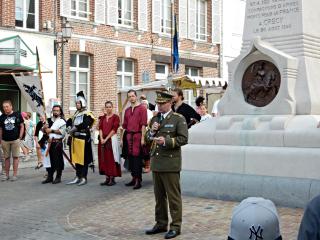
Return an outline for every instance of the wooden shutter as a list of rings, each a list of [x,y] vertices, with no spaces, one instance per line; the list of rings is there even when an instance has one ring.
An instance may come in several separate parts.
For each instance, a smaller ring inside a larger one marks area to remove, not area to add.
[[[66,17],[70,17],[71,15],[71,0],[60,0],[60,16]]]
[[[160,33],[161,31],[161,11],[162,7],[161,0],[153,0],[152,5],[152,32],[156,33]]]
[[[221,9],[221,0],[212,0],[212,43],[221,43]]]
[[[106,8],[106,0],[95,0],[95,21],[96,23],[105,24],[106,22],[106,12],[105,14]]]
[[[107,24],[114,26],[118,25],[118,0],[107,0]]]
[[[188,38],[191,39],[196,39],[196,15],[197,17],[196,11],[196,7],[197,1],[195,0],[189,0],[188,5]]]
[[[148,30],[148,1],[146,0],[138,0],[138,26],[139,30],[146,31]]]
[[[188,36],[188,6],[188,0],[179,0],[179,37],[182,38],[187,38]]]

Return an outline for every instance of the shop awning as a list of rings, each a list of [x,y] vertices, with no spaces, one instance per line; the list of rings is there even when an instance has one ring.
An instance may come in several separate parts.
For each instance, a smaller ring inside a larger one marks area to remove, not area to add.
[[[9,38],[0,39],[0,71],[3,70],[15,72],[20,71],[32,71],[37,68],[36,63],[36,54],[30,48],[22,39],[19,35],[8,37]]]
[[[184,75],[184,76],[176,78],[172,80],[176,87],[184,89],[204,88],[213,87],[221,87],[225,86],[226,82],[224,79],[220,78],[212,78],[196,77],[192,77],[188,75]],[[159,81],[154,81],[149,83],[138,85],[122,88],[118,90],[119,93],[123,93],[126,92],[131,89],[138,91],[142,91],[147,90],[145,91],[164,89],[168,86],[168,80],[161,80]]]
[[[213,78],[197,77],[193,77],[188,75],[184,75],[184,76],[176,78],[173,79],[173,83],[178,87],[183,88],[188,87],[192,88],[196,87],[197,88],[216,87],[221,87],[225,85],[226,83],[226,81],[224,79],[220,78]]]
[[[167,85],[168,81],[169,80],[160,80],[158,81],[153,81],[149,83],[138,85],[122,88],[117,91],[120,93],[125,93],[131,89],[135,90],[136,91],[141,91],[148,90],[146,91],[154,90],[165,89]]]
[[[192,89],[193,91],[193,95],[196,96],[197,94],[197,89],[215,88],[224,86],[228,83],[221,78],[210,78],[196,77],[192,77],[188,75],[183,76],[175,78],[172,80],[175,87],[183,89]]]

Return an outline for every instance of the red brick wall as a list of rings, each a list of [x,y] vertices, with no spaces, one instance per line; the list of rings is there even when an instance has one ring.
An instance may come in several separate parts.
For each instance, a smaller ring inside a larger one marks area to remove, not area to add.
[[[54,27],[55,14],[57,14],[57,10],[55,5],[56,3],[54,2],[58,2],[60,1],[46,0],[39,0],[40,4],[39,9],[39,30],[41,31],[50,32],[54,32],[53,26]],[[43,29],[43,25],[46,21],[50,21],[52,29]]]
[[[9,27],[11,28],[15,26],[15,1],[11,0],[1,0],[1,17],[0,15],[1,21],[1,26],[5,27]]]
[[[64,111],[69,112],[70,72],[70,52],[80,52],[79,42],[79,38],[86,39],[85,53],[90,55],[91,64],[90,69],[90,107],[97,115],[107,99],[116,103],[117,99],[117,84],[116,80],[117,58],[125,57],[125,47],[128,42],[132,44],[143,44],[148,47],[138,46],[132,46],[130,52],[130,58],[135,61],[135,84],[142,84],[142,75],[144,71],[149,72],[151,82],[155,79],[155,61],[151,60],[152,54],[170,55],[169,49],[171,45],[171,41],[170,36],[162,36],[152,33],[152,0],[148,0],[148,32],[142,32],[138,30],[138,1],[133,0],[133,6],[134,10],[133,19],[134,20],[133,29],[130,29],[105,25],[97,25],[94,21],[94,0],[90,0],[90,10],[91,14],[88,21],[68,19],[73,28],[74,37],[64,47],[64,80],[62,85],[62,60],[61,47],[58,51],[57,58],[58,69],[57,76],[57,96],[61,99],[63,90]],[[213,58],[199,57],[192,54],[194,52],[207,54],[213,56],[219,54],[219,46],[212,46],[211,41],[211,0],[208,0],[208,17],[207,22],[208,34],[208,38],[207,42],[194,42],[191,40],[183,40],[180,44],[180,51],[185,51],[185,53],[180,52],[180,57],[204,61],[212,61]],[[61,31],[60,0],[39,0],[39,31],[55,33]],[[0,0],[0,25],[3,26],[14,28],[15,24],[15,11],[14,0]],[[208,68],[204,67],[201,72],[204,77],[215,76],[219,75],[217,68]],[[43,29],[43,25],[48,20],[52,22],[52,26],[56,28],[51,30]],[[185,74],[185,66],[180,64],[179,76]],[[179,14],[178,3],[175,7],[176,14]],[[158,47],[166,48],[166,51],[155,49]],[[117,44],[111,41],[119,41]],[[93,37],[96,39],[88,39]]]
[[[0,26],[2,26],[2,23],[3,19],[1,19],[5,16],[3,12],[2,11],[2,7],[3,3],[2,5],[2,0],[0,0]]]

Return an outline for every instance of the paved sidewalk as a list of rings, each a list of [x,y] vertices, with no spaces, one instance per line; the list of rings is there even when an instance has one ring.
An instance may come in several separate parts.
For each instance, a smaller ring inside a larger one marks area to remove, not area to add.
[[[131,177],[128,173],[124,173],[122,178],[118,178],[115,186],[110,187],[98,185],[103,181],[103,176],[99,176],[97,172],[88,174],[89,184],[82,187],[64,185],[75,175],[70,167],[64,171],[62,184],[55,186],[40,184],[44,171],[43,169],[36,171],[32,169],[36,164],[37,159],[33,158],[26,162],[21,162],[18,181],[14,183],[0,183],[0,191],[6,194],[0,196],[2,202],[0,223],[4,228],[0,229],[0,235],[4,240],[19,239],[43,239],[47,240],[56,239],[76,240],[89,239],[128,239],[132,240],[149,239],[163,239],[163,234],[152,236],[145,235],[144,230],[154,225],[154,199],[151,174],[143,174],[143,188],[135,191],[131,188],[125,187],[124,183],[129,181]],[[225,240],[227,236],[233,207],[238,204],[237,202],[221,201],[210,199],[183,196],[183,218],[182,235],[175,239],[198,239]],[[288,240],[295,240],[303,212],[303,209],[278,208],[283,239]],[[24,201],[20,201],[23,195]]]
[[[108,199],[93,203],[73,209],[67,216],[67,222],[70,227],[78,230],[98,239],[163,239],[163,234],[158,234],[154,236],[148,236],[143,233],[145,229],[153,226],[154,222],[154,197],[152,189],[150,174],[144,182],[144,186],[141,190],[135,191],[130,188],[124,188],[121,180],[120,190],[112,187],[106,187],[110,192]],[[225,240],[227,237],[232,210],[232,208],[239,203],[183,196],[183,224],[182,235],[176,239],[202,239]],[[283,239],[290,240],[296,239],[299,226],[303,212],[302,209],[278,208],[279,213],[281,217],[281,228]],[[128,176],[125,177],[129,180]]]

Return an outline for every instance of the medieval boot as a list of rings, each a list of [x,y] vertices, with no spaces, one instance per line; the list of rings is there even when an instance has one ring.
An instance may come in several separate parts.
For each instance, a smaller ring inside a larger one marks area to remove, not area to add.
[[[141,182],[142,181],[138,178],[136,178],[135,184],[133,188],[135,190],[140,189],[142,187]]]
[[[52,183],[52,184],[56,184],[61,183],[61,178],[62,172],[58,171],[55,179]]]
[[[104,186],[108,185],[108,184],[110,180],[110,178],[111,177],[107,176],[105,181],[99,184],[102,186]]]
[[[61,177],[56,177],[54,181],[53,180],[52,184],[56,184],[61,183]]]
[[[134,176],[130,182],[125,184],[125,186],[131,187],[129,186],[134,186],[136,182]]]
[[[79,183],[80,181],[81,180],[77,177],[75,177],[74,180],[70,181],[71,182],[66,183],[66,185],[70,185]]]
[[[78,186],[81,186],[87,184],[87,180],[85,178],[81,178],[79,184],[78,182]]]
[[[115,179],[114,177],[111,177],[109,182],[108,182],[107,186],[112,186],[116,184]]]
[[[50,176],[46,176],[48,177],[43,181],[41,183],[43,184],[52,183],[53,179],[52,175],[50,178]]]

